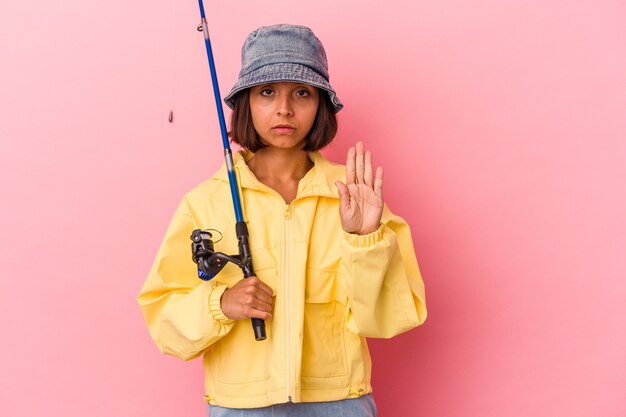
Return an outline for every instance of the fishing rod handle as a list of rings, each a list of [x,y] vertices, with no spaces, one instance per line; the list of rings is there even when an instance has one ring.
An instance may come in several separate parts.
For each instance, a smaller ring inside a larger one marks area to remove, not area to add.
[[[252,259],[249,246],[249,238],[247,226],[244,220],[236,223],[236,232],[238,240],[239,250],[241,262],[241,267],[245,279],[256,275],[253,269],[252,263]],[[266,339],[266,334],[265,323],[262,319],[252,318],[252,325],[256,341],[261,341]]]

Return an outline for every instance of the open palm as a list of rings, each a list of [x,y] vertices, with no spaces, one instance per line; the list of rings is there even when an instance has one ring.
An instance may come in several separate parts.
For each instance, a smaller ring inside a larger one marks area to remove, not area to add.
[[[370,151],[364,151],[363,143],[359,142],[349,149],[346,164],[346,184],[336,182],[340,197],[340,216],[343,229],[347,232],[361,235],[371,233],[379,228],[384,204],[382,192],[383,178],[383,167],[378,167],[374,176],[371,153]]]

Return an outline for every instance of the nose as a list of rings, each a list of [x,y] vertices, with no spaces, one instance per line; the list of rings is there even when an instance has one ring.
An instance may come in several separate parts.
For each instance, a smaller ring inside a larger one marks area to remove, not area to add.
[[[277,101],[277,114],[280,116],[293,116],[293,105],[291,98],[289,94],[280,94]]]

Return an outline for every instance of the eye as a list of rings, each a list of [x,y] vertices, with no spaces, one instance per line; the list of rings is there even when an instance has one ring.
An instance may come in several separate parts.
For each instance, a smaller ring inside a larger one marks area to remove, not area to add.
[[[269,96],[273,94],[273,90],[270,88],[262,88],[259,92],[260,95],[265,96]]]
[[[297,90],[296,95],[300,97],[307,97],[311,95],[310,91],[304,88]]]

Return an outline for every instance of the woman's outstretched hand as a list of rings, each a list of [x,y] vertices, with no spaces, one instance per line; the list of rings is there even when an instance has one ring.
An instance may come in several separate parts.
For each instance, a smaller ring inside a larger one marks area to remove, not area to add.
[[[349,233],[363,235],[376,231],[380,225],[384,203],[382,194],[383,178],[383,167],[377,167],[374,177],[371,151],[364,151],[363,142],[357,142],[356,147],[351,147],[348,152],[346,166],[346,185],[339,181],[335,182],[340,195],[340,216],[343,229]]]

